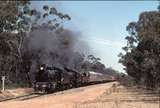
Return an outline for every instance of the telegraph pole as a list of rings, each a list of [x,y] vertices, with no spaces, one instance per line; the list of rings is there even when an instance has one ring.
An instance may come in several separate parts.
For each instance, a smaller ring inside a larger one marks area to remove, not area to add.
[[[159,108],[160,108],[160,89],[159,85],[160,87],[160,82],[158,82],[158,89],[159,101]],[[157,8],[159,13],[160,11],[160,0],[158,0],[158,7]]]
[[[2,91],[6,90],[5,89],[5,76],[2,76]]]

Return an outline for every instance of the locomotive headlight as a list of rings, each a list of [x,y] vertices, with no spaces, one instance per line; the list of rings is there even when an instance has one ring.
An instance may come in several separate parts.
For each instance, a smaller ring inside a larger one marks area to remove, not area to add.
[[[40,67],[40,70],[43,70],[44,68],[45,67]]]

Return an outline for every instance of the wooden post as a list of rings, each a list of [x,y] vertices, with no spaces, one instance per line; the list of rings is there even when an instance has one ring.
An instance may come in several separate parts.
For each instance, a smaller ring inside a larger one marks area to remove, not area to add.
[[[5,89],[5,76],[2,76],[2,91],[6,90]]]

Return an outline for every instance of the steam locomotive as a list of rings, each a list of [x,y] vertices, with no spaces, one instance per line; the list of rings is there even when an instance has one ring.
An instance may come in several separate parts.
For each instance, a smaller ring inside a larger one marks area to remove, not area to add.
[[[48,67],[44,64],[40,66],[37,73],[35,75],[35,81],[33,85],[33,87],[35,91],[36,92],[40,91],[46,93],[50,93],[55,91],[62,90],[70,88],[77,87],[86,83],[88,83],[89,79],[89,75],[90,76],[88,72],[84,72],[80,73],[75,70],[71,69],[67,67],[63,67],[63,68],[52,66],[53,67]]]

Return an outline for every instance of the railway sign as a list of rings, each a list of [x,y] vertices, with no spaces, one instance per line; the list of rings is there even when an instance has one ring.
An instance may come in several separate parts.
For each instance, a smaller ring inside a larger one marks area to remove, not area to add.
[[[5,80],[5,76],[2,76],[2,80]]]

